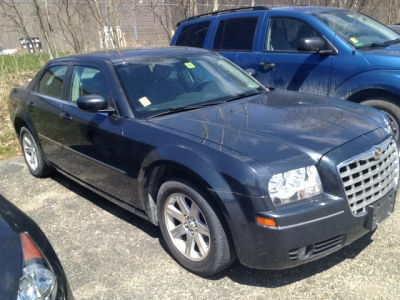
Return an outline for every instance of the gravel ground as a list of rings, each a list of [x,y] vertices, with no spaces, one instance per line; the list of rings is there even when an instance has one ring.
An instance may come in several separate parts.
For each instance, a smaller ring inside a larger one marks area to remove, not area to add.
[[[325,258],[293,269],[281,271],[269,271],[251,270],[237,263],[221,274],[210,279],[205,279],[192,274],[178,265],[166,252],[158,228],[112,204],[59,174],[47,179],[37,179],[30,175],[22,158],[18,158],[0,162],[0,193],[18,206],[37,222],[46,234],[58,254],[66,272],[73,292],[76,299],[131,299],[144,297],[154,299],[164,298],[185,299],[233,298],[278,299],[284,298],[297,299],[398,299],[400,292],[400,205],[397,206],[394,214],[380,226],[374,234],[365,236],[351,245]]]

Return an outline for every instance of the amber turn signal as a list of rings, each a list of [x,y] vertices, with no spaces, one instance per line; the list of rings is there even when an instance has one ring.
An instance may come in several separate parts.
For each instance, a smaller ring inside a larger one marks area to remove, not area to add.
[[[43,259],[43,257],[41,253],[29,236],[25,233],[21,233],[20,235],[23,254],[24,260],[26,262],[30,260],[35,258],[39,259]]]
[[[256,217],[256,222],[260,225],[274,227],[278,226],[276,225],[276,221],[274,219],[265,217],[257,216]]]

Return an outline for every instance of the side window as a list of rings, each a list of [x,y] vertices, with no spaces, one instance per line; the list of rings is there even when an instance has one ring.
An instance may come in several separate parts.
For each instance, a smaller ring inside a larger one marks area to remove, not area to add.
[[[54,66],[47,69],[40,80],[39,85],[39,93],[45,95],[56,98],[62,99],[63,95],[63,85],[67,69],[67,66]]]
[[[204,43],[209,26],[211,22],[207,21],[208,22],[201,22],[189,25],[183,27],[179,36],[176,43],[177,46],[182,46],[197,47],[202,48],[204,45]]]
[[[100,70],[91,67],[79,66],[74,67],[71,82],[70,97],[70,101],[75,102],[81,96],[87,95],[94,94],[102,96],[107,99],[108,94],[105,82],[103,75]]]
[[[269,23],[265,48],[266,51],[280,51],[297,52],[297,45],[299,40],[303,38],[310,37],[316,37],[320,35],[313,27],[302,21],[292,18],[272,18]]]
[[[219,23],[214,42],[213,49],[216,50],[251,51],[253,49],[253,45],[255,33],[258,21],[258,17],[248,17],[246,18],[238,18],[221,20]]]

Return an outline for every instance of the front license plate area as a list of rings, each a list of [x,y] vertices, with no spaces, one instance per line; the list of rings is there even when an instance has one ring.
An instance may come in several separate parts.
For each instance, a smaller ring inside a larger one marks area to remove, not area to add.
[[[365,225],[365,228],[369,230],[373,230],[377,228],[380,223],[381,223],[389,216],[394,212],[395,198],[395,192],[391,192],[377,201],[367,206],[367,213],[368,213]]]

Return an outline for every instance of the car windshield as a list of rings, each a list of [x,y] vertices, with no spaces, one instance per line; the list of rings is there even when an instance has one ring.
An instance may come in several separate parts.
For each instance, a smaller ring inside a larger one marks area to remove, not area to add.
[[[136,117],[143,118],[170,112],[175,112],[185,108],[192,109],[208,105],[212,105],[231,100],[262,91],[264,88],[245,72],[237,67],[221,56],[214,54],[197,54],[199,55],[159,58],[140,58],[136,61],[120,64],[115,67],[123,88]]]
[[[391,42],[399,42],[400,35],[384,25],[373,19],[357,12],[346,10],[326,11],[313,14],[325,23],[335,32],[356,48],[372,46],[377,46],[387,44]]]

